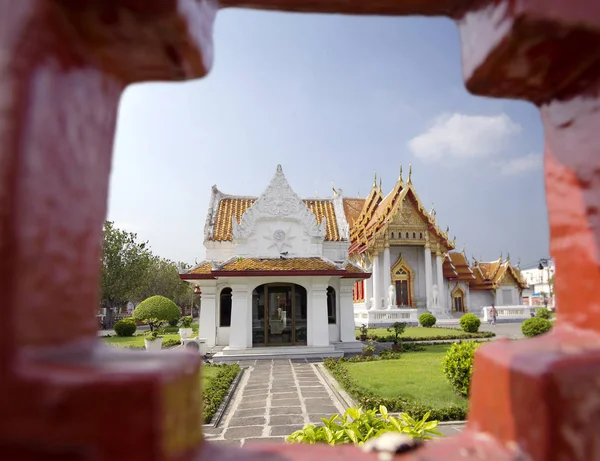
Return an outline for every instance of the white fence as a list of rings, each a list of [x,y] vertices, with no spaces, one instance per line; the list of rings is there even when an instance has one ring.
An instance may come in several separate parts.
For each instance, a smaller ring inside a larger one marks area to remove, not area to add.
[[[417,309],[392,309],[388,310],[380,309],[372,309],[370,310],[355,310],[354,315],[355,326],[359,327],[363,324],[370,328],[381,326],[388,326],[396,322],[418,322]]]
[[[514,306],[495,306],[497,313],[497,320],[520,320],[529,318],[533,315],[535,315],[537,309],[544,306],[532,306],[516,305]],[[482,308],[482,313],[483,321],[488,322],[492,317],[488,314],[492,306],[486,306]]]

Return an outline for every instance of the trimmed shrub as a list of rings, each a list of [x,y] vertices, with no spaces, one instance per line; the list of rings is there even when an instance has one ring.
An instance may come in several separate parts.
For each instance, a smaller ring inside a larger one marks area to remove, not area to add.
[[[552,323],[548,320],[544,318],[540,317],[536,317],[525,320],[522,324],[522,332],[525,337],[532,337],[540,335],[545,333],[552,329]]]
[[[542,308],[538,308],[536,312],[536,317],[545,319],[549,320],[551,316],[551,314],[549,310],[545,307],[540,307]]]
[[[143,301],[137,306],[133,312],[133,318],[140,321],[147,322],[153,319],[160,321],[167,322],[178,321],[180,317],[180,313],[179,309],[175,303],[167,298],[162,296],[153,296]]]
[[[115,332],[117,336],[125,337],[129,337],[133,336],[137,329],[137,326],[134,320],[128,318],[128,319],[119,320],[119,321],[115,323],[114,328]]]
[[[460,321],[460,325],[463,331],[470,333],[477,333],[479,327],[481,323],[480,319],[474,314],[468,313],[461,317]]]
[[[203,368],[212,367],[220,369],[215,377],[209,383],[203,391],[203,415],[205,423],[209,423],[216,413],[221,403],[228,393],[231,386],[241,369],[238,364],[212,364],[208,365],[203,365]]]
[[[474,355],[480,344],[473,341],[452,344],[446,353],[442,361],[443,370],[444,374],[456,393],[464,397],[468,396],[473,371]]]
[[[422,327],[430,328],[435,325],[437,319],[436,318],[433,314],[429,313],[424,313],[419,316],[419,323],[420,323]]]
[[[170,339],[163,340],[162,347],[163,349],[172,347],[177,346],[181,344],[181,341],[178,339],[172,338],[168,338]]]

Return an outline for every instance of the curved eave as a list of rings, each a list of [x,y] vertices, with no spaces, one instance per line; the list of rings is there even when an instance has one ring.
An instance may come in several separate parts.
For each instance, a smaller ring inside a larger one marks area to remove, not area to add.
[[[181,274],[180,277],[183,280],[193,280],[214,279],[222,277],[287,277],[310,276],[338,276],[342,278],[369,279],[372,273],[354,273],[343,270],[335,271],[302,271],[298,270],[284,271],[250,271],[212,271],[211,273],[203,274]]]

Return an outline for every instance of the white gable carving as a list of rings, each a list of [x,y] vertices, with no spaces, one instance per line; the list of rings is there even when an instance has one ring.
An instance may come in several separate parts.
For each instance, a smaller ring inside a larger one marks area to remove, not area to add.
[[[273,221],[278,220],[295,221],[300,224],[306,236],[324,240],[326,235],[326,218],[318,225],[315,215],[290,187],[280,165],[278,165],[276,172],[269,185],[260,197],[244,212],[240,224],[233,216],[232,221],[232,236],[235,241],[245,240],[256,232],[257,222],[266,220]]]

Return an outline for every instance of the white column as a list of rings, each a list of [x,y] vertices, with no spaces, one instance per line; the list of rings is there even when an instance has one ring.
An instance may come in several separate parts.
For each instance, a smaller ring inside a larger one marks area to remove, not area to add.
[[[308,319],[307,346],[329,346],[329,329],[327,311],[327,283],[313,282],[312,289],[310,295],[310,303],[308,311]]]
[[[374,301],[372,309],[381,309],[381,301],[382,297],[381,292],[381,268],[378,254],[373,255],[372,281],[373,279],[373,295]]]
[[[201,285],[201,300],[199,324],[199,338],[206,339],[206,344],[211,347],[216,345],[217,313],[218,305],[216,293],[217,289],[216,282],[209,282],[209,285]]]
[[[382,277],[383,281],[383,295],[385,299],[384,307],[388,308],[389,306],[388,295],[389,289],[391,282],[391,275],[390,254],[390,250],[389,246],[384,248],[383,257],[383,269],[382,267],[383,275]]]
[[[426,306],[428,310],[432,305],[432,266],[431,249],[427,245],[424,250],[425,266],[425,274],[426,296],[427,301]]]
[[[371,299],[373,296],[373,276],[369,277],[371,278],[365,280],[364,282],[365,288],[364,297],[365,295],[365,306],[367,310],[373,308],[373,306],[371,303]]]
[[[470,289],[466,283],[465,282],[466,300],[466,305],[464,309],[465,313],[470,312],[471,312],[471,306],[470,301],[471,303],[470,296]]]
[[[229,347],[236,349],[246,349],[248,346],[248,332],[251,327],[248,323],[248,289],[246,284],[241,285],[232,285],[232,301],[231,324],[229,339]]]
[[[437,281],[438,291],[439,305],[443,310],[445,306],[446,296],[443,275],[443,264],[442,257],[440,253],[436,254],[436,267],[437,277],[436,275]]]
[[[340,316],[340,341],[345,342],[356,341],[354,317],[353,294],[353,279],[342,279],[340,282],[339,296]]]

